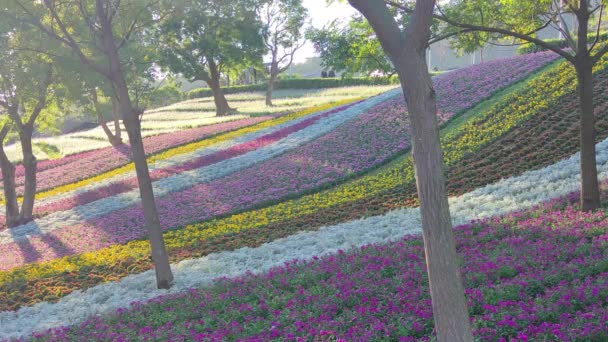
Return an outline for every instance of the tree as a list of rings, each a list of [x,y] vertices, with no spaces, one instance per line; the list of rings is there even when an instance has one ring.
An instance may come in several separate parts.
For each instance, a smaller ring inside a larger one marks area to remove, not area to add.
[[[558,54],[574,66],[578,82],[581,162],[581,209],[587,212],[600,207],[600,195],[597,171],[595,143],[596,137],[593,95],[593,68],[608,51],[608,44],[600,41],[600,30],[606,0],[566,0],[514,1],[488,0],[454,0],[442,11],[434,14],[434,18],[447,24],[445,32],[452,35],[460,30],[474,31],[492,34],[494,39],[505,37],[512,37],[518,40],[535,44]],[[569,49],[564,49],[537,38],[536,33],[546,27],[552,27],[559,31],[566,39]],[[575,36],[563,18],[568,15],[574,16],[578,30]],[[402,10],[407,13],[412,13],[411,9],[402,4],[387,0],[389,4]],[[593,38],[589,37],[589,30],[596,32]],[[592,19],[596,19],[596,27],[591,27]]]
[[[33,212],[36,190],[36,178],[37,160],[33,152],[32,136],[39,118],[53,112],[48,108],[51,102],[55,103],[56,98],[53,94],[55,90],[56,78],[54,71],[49,59],[37,54],[26,53],[18,50],[19,41],[26,39],[36,39],[31,34],[27,35],[5,27],[0,31],[0,112],[2,119],[0,131],[0,168],[2,172],[3,189],[5,201],[6,215],[6,223],[8,227],[14,227],[33,220]],[[24,174],[24,185],[23,200],[20,208],[17,198],[15,179],[15,166],[4,151],[4,144],[11,133],[16,134],[20,143],[23,160]]]
[[[376,33],[385,52],[391,59],[398,73],[407,104],[412,130],[412,152],[414,161],[416,181],[419,199],[428,276],[437,336],[439,341],[473,341],[461,276],[459,271],[446,190],[442,152],[439,139],[435,93],[427,67],[425,56],[431,34],[431,27],[435,0],[417,0],[408,24],[402,32],[398,22],[382,0],[349,0],[350,4],[365,16]]]
[[[267,92],[266,93],[266,106],[272,106],[272,95],[277,76],[289,68],[293,62],[294,54],[305,44],[302,39],[303,33],[303,27],[308,16],[307,10],[302,4],[302,0],[268,0],[259,10],[262,23],[262,35],[264,43],[270,54],[269,75]]]
[[[235,66],[249,63],[253,64],[262,57],[264,50],[261,34],[261,23],[256,12],[257,5],[256,0],[237,0],[233,1],[215,0],[202,0],[198,1],[185,1],[179,12],[165,18],[158,27],[156,38],[159,46],[160,64],[177,74],[181,74],[191,82],[202,80],[206,82],[212,91],[218,116],[228,114],[234,110],[229,105],[220,87],[220,77],[223,72]]]
[[[37,1],[11,0],[1,0],[0,9],[7,13],[0,13],[3,18],[17,18],[21,22],[37,29],[48,37],[62,44],[72,55],[77,57],[81,64],[103,77],[111,86],[118,103],[131,146],[131,155],[135,165],[146,224],[151,245],[152,258],[155,266],[157,284],[158,288],[169,288],[173,280],[159,220],[141,134],[139,117],[141,112],[132,101],[125,69],[130,67],[122,59],[121,50],[130,44],[133,32],[140,32],[163,14],[160,10],[163,3],[159,1],[143,0],[122,1],[104,0],[66,0],[62,1],[52,0]]]
[[[319,53],[322,60],[322,66],[328,68],[351,75],[358,73],[363,73],[369,75],[374,72],[379,71],[390,76],[395,73],[395,69],[392,63],[383,50],[378,39],[375,39],[375,33],[365,18],[358,16],[353,18],[343,28],[335,21],[321,29],[312,28],[307,31],[306,36],[313,43],[315,50]]]

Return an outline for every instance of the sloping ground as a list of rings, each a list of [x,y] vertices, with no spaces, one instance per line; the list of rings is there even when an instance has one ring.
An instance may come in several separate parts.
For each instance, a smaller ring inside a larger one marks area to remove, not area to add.
[[[314,257],[330,254],[356,246],[402,239],[403,234],[420,233],[420,219],[415,208],[393,212],[386,215],[324,227],[320,231],[303,233],[277,240],[254,249],[247,248],[216,254],[207,258],[193,259],[175,265],[176,283],[170,292],[181,292],[192,287],[209,287],[214,277],[242,274],[246,271],[263,272],[272,267],[292,264],[294,258],[319,260]],[[553,196],[566,194],[577,187],[578,158],[574,156],[538,171],[527,172],[520,176],[498,182],[451,200],[452,217],[458,222],[467,221],[474,217],[481,217],[520,210],[547,200]],[[55,304],[43,304],[22,310],[17,316],[10,313],[0,315],[3,332],[12,333],[54,325],[58,322],[69,322],[80,321],[82,317],[123,307],[125,302],[149,299],[167,291],[153,289],[153,272],[146,272],[126,278],[120,282],[104,284],[84,293],[75,293],[66,297]],[[588,261],[585,272],[593,277],[608,270],[605,255],[607,237],[601,227],[584,234],[588,238],[598,237],[600,248]],[[180,333],[192,334],[192,330],[183,330],[180,325],[157,326],[155,322],[144,322],[146,326],[139,330],[139,321],[130,321],[127,314],[126,322],[133,330],[130,336],[153,337],[158,332],[163,340],[164,333],[177,334],[176,339],[180,340]],[[205,322],[190,322],[201,329],[196,331],[201,339],[223,334],[252,335],[253,340],[267,336],[256,337],[259,328],[251,324],[241,325],[242,320],[238,319],[230,324],[238,331],[206,329]],[[593,307],[585,315],[586,320],[582,329],[575,325],[574,334],[603,338],[595,333],[605,331],[605,316],[600,303],[598,311]],[[179,323],[184,319],[204,313],[206,307],[200,307],[196,311],[163,309],[163,298],[157,298],[152,303],[161,303],[161,309],[151,317],[161,316],[158,321],[172,320]],[[118,321],[111,317],[109,321],[92,320],[96,326],[102,328],[116,324],[118,330],[109,330],[109,335],[103,335],[108,330],[90,336],[121,338],[122,321]],[[608,139],[598,145],[598,162],[602,177],[608,177]],[[539,329],[549,326],[556,316],[556,309],[539,318]],[[488,269],[496,269],[495,265],[507,262],[517,263],[509,258],[494,260],[494,255],[487,255]],[[593,227],[596,217],[588,214],[579,221],[574,221],[575,226],[583,222],[583,229]],[[523,273],[518,266],[501,272],[501,278],[511,278]],[[560,332],[555,324],[551,330],[550,340],[557,337],[560,341],[572,331]],[[545,208],[561,207],[575,196],[568,196],[563,200],[559,200],[546,204]],[[586,249],[574,252],[575,265],[581,264],[581,258],[588,255]],[[594,291],[586,301],[603,300],[603,291]],[[267,323],[268,316],[261,314],[255,321],[277,325],[276,319]],[[65,338],[69,328],[62,328],[53,332],[59,338]],[[521,219],[521,213],[508,218],[505,222]],[[547,227],[541,222],[540,227],[550,230],[558,226],[554,223]],[[298,312],[298,308],[287,305],[285,310]],[[524,325],[532,316],[517,319]],[[301,335],[314,334],[314,330],[297,332]],[[530,217],[538,221],[539,212],[533,212]],[[560,274],[566,280],[571,279],[570,273]],[[254,295],[250,300],[255,303],[261,298]],[[552,265],[557,261],[549,257],[546,261]],[[494,333],[491,337],[496,337],[495,330],[491,329],[483,333]],[[482,236],[493,241],[496,236],[486,235]],[[548,288],[554,284],[550,281],[542,285]],[[119,315],[125,314],[125,309],[117,309]],[[282,317],[287,323],[294,317]],[[322,293],[317,293],[317,299],[323,300]],[[560,281],[559,286],[567,286],[565,281]],[[604,215],[599,215],[600,222],[604,222]],[[558,250],[552,244],[549,249],[553,251]],[[498,247],[506,247],[503,240]],[[522,244],[518,238],[513,244]],[[367,279],[375,283],[378,278]],[[78,331],[73,329],[72,334],[78,335]],[[288,296],[291,289],[284,289]],[[264,306],[265,302],[260,300],[259,305]],[[491,300],[484,304],[494,305]],[[52,336],[41,334],[45,339]],[[559,212],[556,217],[565,217]],[[342,310],[335,315],[340,317]]]
[[[80,254],[73,257],[57,259],[42,263],[37,263],[2,273],[2,294],[6,299],[1,301],[13,308],[23,305],[24,301],[31,304],[41,300],[50,300],[62,297],[75,289],[88,287],[97,283],[118,278],[130,273],[142,271],[151,267],[147,258],[147,244],[143,241],[132,241],[123,246],[109,244],[98,252]],[[291,215],[294,212],[310,210],[311,204],[300,205],[309,199],[305,197],[295,204],[288,202],[278,205],[279,209],[287,207],[290,215],[275,214],[271,220],[257,220],[258,215],[266,215],[272,208],[229,217],[227,222],[222,223],[215,221],[187,227],[168,234],[167,241],[174,261],[208,252],[208,243],[203,241],[218,235],[238,230],[259,227],[270,222],[278,222],[301,214]],[[49,253],[43,250],[44,246],[56,245],[57,249],[51,252],[74,254],[68,249],[62,248],[61,244],[57,244],[56,235],[43,235],[41,253]],[[284,234],[284,230],[275,230],[264,229],[264,236],[248,241],[238,241],[233,245],[255,244],[265,240],[265,235]],[[79,233],[81,226],[75,226],[74,235],[78,241],[89,243],[85,236]],[[20,253],[28,253],[24,244],[18,244]],[[463,87],[476,91],[476,87],[465,83]],[[219,243],[220,248],[231,248],[230,242],[226,244]],[[463,93],[462,89],[455,86],[452,91],[456,93]],[[343,149],[339,149],[334,152],[338,156],[342,154]],[[492,66],[492,72],[501,72]],[[389,121],[383,124],[395,126]],[[104,235],[104,240],[113,237]],[[370,122],[362,121],[366,127]],[[340,189],[334,193],[340,196]],[[404,148],[396,145],[397,150]],[[369,140],[363,135],[363,141]],[[328,160],[335,160],[328,155]],[[372,117],[378,113],[372,112]],[[311,207],[317,207],[316,202]],[[364,167],[368,167],[363,160]],[[402,110],[397,106],[397,111]],[[358,186],[356,181],[353,186]],[[113,219],[107,221],[113,223]]]
[[[165,340],[275,340],[295,341],[297,336],[316,336],[322,339],[356,341],[378,340],[423,341],[431,340],[434,328],[425,268],[423,243],[419,237],[408,235],[395,242],[367,246],[307,261],[291,261],[259,275],[247,275],[232,279],[220,280],[210,288],[189,290],[178,294],[156,298],[149,302],[136,302],[127,310],[120,310],[108,317],[94,317],[70,329],[62,328],[34,335],[33,341],[62,341],[68,339],[117,340],[136,340],[150,338]],[[481,341],[509,340],[514,341],[608,341],[608,213],[581,214],[571,207],[561,210],[552,204],[536,209],[464,225],[455,229],[458,253],[463,257],[462,271],[475,335]]]
[[[400,187],[412,181],[405,159],[399,159],[393,163],[371,174],[323,192],[313,194],[265,208],[189,226],[167,233],[168,245],[175,260],[207,253],[215,236],[221,249],[250,244],[255,245],[289,231],[294,232],[307,226],[287,219],[313,213],[319,219],[323,209],[349,202]],[[21,307],[24,297],[30,303],[42,300],[59,298],[75,289],[88,287],[97,283],[122,277],[150,267],[146,242],[137,240],[129,242],[132,236],[118,242],[125,245],[116,245],[111,241],[101,250],[90,253],[81,254],[76,250],[70,251],[72,245],[62,251],[61,244],[55,245],[57,235],[42,232],[42,245],[35,251],[47,253],[43,246],[59,247],[48,254],[40,255],[40,260],[48,259],[50,261],[17,268],[0,274],[7,299],[0,302]],[[559,98],[571,90],[571,79],[545,86],[548,74],[525,84],[527,88],[516,95],[522,98],[501,98],[499,105],[465,114],[447,126],[444,135],[447,159],[450,164],[470,154],[477,152],[480,147],[493,142],[515,127],[519,127],[552,104],[553,98]],[[329,186],[382,164],[408,146],[397,141],[383,158],[366,160],[358,151],[348,157],[348,150],[341,148],[321,150],[342,138],[339,134],[358,136],[360,140],[344,141],[353,147],[357,142],[364,142],[372,149],[378,149],[377,141],[369,139],[374,133],[363,134],[350,130],[350,123],[339,126],[343,131],[320,146],[316,140],[304,146],[325,155],[326,163],[338,160],[331,172],[332,178],[321,177],[321,183],[314,183],[308,188],[286,189],[287,196],[300,196],[308,191],[314,191],[321,186]],[[251,234],[252,240],[240,240],[241,236],[229,234],[241,230],[251,232],[254,227],[259,235]],[[282,195],[276,198],[269,197],[252,206],[267,205],[286,196]],[[85,235],[78,235],[81,226],[74,226],[75,239],[90,244]],[[337,214],[340,221],[346,220],[353,211],[348,209]],[[387,107],[401,113],[404,105],[394,102]],[[371,127],[377,120],[361,119],[359,125]],[[441,109],[442,119],[447,120],[451,118],[450,110]],[[316,158],[292,161],[305,165],[320,159]],[[379,210],[372,200],[364,210]],[[123,213],[113,216],[108,222],[125,217]],[[68,255],[76,253],[74,257],[54,259],[61,254]],[[390,120],[379,125],[395,126],[395,122]],[[207,188],[203,187],[190,194],[196,196]],[[541,102],[530,101],[539,98],[541,93],[546,95]],[[275,231],[269,230],[275,222],[280,227]],[[382,112],[371,111],[370,119]],[[552,72],[564,72],[558,65]],[[354,213],[358,217],[366,212],[362,210]],[[114,232],[101,238],[112,239]],[[19,249],[25,254],[24,245],[18,244]],[[306,178],[304,174],[298,173],[298,179]],[[339,156],[347,156],[345,160],[335,159]],[[249,186],[252,182],[246,181],[241,184]],[[189,221],[177,222],[178,227]],[[404,133],[396,129],[395,136]],[[27,236],[25,241],[32,242],[31,237]],[[356,162],[358,166],[350,165],[350,161]],[[380,206],[380,210],[386,211],[386,207]],[[294,149],[293,157],[299,155]],[[516,113],[509,110],[517,107]],[[346,170],[342,174],[335,170]],[[312,228],[320,224],[316,221]],[[258,193],[253,189],[251,195]],[[38,260],[35,256],[30,262]],[[180,200],[175,203],[186,203]],[[283,224],[286,230],[280,229]]]

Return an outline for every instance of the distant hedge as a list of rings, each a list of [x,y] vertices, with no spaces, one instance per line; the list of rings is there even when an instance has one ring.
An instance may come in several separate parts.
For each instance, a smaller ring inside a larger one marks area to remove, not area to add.
[[[275,84],[275,89],[313,89],[330,88],[347,86],[370,85],[386,85],[399,84],[399,80],[397,76],[389,77],[366,77],[344,78],[318,78],[296,79],[286,79],[278,80]],[[266,83],[261,84],[247,85],[241,85],[221,88],[225,94],[231,94],[243,92],[265,91],[268,88]],[[210,88],[199,88],[186,92],[189,99],[213,96]]]
[[[529,43],[519,47],[517,50],[517,54],[526,54],[538,52],[548,50],[545,48],[535,44]],[[569,47],[567,41],[564,39],[546,39],[545,42],[553,46],[561,48],[565,48]],[[600,33],[599,41],[605,41],[608,37],[608,30]],[[595,33],[588,35],[589,42],[592,42],[595,38]]]

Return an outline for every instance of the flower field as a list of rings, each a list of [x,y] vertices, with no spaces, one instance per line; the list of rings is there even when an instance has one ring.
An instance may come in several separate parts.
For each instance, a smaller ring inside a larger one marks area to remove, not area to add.
[[[416,206],[415,186],[409,150],[407,109],[398,89],[367,99],[352,98],[287,114],[254,117],[146,138],[155,193],[176,282],[170,292],[153,289],[151,265],[133,169],[126,150],[102,149],[41,163],[41,192],[37,194],[36,222],[10,229],[0,228],[0,312],[0,336],[24,337],[39,330],[81,322],[73,328],[61,328],[36,335],[33,339],[56,340],[91,338],[111,340],[130,339],[216,340],[224,338],[252,340],[292,340],[311,333],[325,339],[391,339],[404,335],[423,340],[432,338],[432,322],[420,239],[412,234],[420,233],[419,215]],[[476,336],[481,340],[569,339],[578,335],[602,340],[606,317],[605,284],[606,233],[603,212],[589,217],[577,214],[570,199],[540,204],[576,190],[578,168],[577,143],[575,82],[571,68],[559,61],[537,72],[557,58],[552,53],[539,53],[479,65],[435,77],[442,142],[447,168],[451,207],[456,229]],[[605,61],[596,67],[596,95],[599,141],[608,138],[605,91],[608,81]],[[540,280],[575,266],[594,271],[549,284]],[[598,144],[598,168],[604,178],[608,177],[608,140]],[[524,251],[563,242],[564,247],[522,259]],[[578,292],[576,308],[568,311],[561,296],[571,298]],[[569,252],[585,242],[584,253]],[[564,262],[548,266],[551,257]],[[138,302],[125,311],[125,303]]]
[[[306,261],[289,261],[262,274],[218,280],[215,285],[202,291],[194,289],[144,302],[134,302],[128,311],[120,310],[105,318],[94,317],[72,328],[62,328],[35,335],[33,340],[50,341],[89,338],[100,340],[136,340],[148,338],[166,340],[221,340],[226,339],[253,340],[296,340],[296,336],[319,336],[348,340],[428,340],[433,330],[432,316],[425,272],[423,246],[419,237],[409,235],[389,244],[375,244]],[[459,226],[455,229],[458,251],[464,261],[462,268],[468,302],[476,337],[481,341],[574,340],[600,341],[608,338],[608,258],[607,213],[582,214],[571,207],[559,210],[549,205],[536,209]]]
[[[146,111],[142,118],[142,136],[148,137],[173,133],[229,121],[259,116],[274,115],[290,112],[301,111],[311,107],[376,95],[389,90],[395,86],[353,86],[318,90],[314,89],[306,90],[294,89],[276,90],[275,95],[277,100],[275,106],[269,108],[264,105],[264,93],[260,92],[235,94],[227,94],[227,100],[239,110],[238,114],[219,118],[215,116],[215,109],[212,98],[189,100],[168,106]],[[109,145],[107,138],[100,126],[93,129],[52,137],[34,139],[34,150],[38,160],[45,161],[54,158],[46,154],[44,150],[38,148],[36,144],[51,145],[62,157],[108,147]],[[16,161],[21,159],[20,148],[19,144],[7,146],[6,151],[10,159]],[[113,123],[108,123],[109,127],[113,128]],[[127,137],[123,134],[126,142]]]

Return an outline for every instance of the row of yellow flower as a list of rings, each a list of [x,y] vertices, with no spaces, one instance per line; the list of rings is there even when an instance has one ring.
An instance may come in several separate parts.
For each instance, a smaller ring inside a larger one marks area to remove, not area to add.
[[[237,214],[224,218],[188,225],[182,229],[166,232],[164,236],[168,248],[178,248],[193,242],[243,230],[263,227],[269,224],[285,221],[348,202],[355,201],[413,182],[414,178],[413,166],[408,155],[401,157],[385,166],[357,179],[352,180],[334,188],[287,201],[265,208]],[[552,101],[548,94],[555,94],[552,98],[557,98],[562,92],[560,88],[565,86],[562,82],[554,82],[559,76],[570,77],[568,70],[562,63],[527,81],[517,92],[503,94],[492,106],[479,106],[473,109],[469,119],[449,127],[449,133],[442,136],[442,142],[446,161],[450,163],[490,142],[533,115]],[[38,277],[76,270],[85,267],[111,265],[123,260],[138,259],[149,254],[149,245],[147,241],[132,241],[124,245],[113,246],[97,251],[26,266],[6,272],[0,272],[0,283],[19,278],[34,279]],[[482,131],[487,137],[476,139],[478,131]],[[513,121],[512,117],[519,118]]]
[[[158,161],[170,158],[174,156],[187,153],[247,134],[271,127],[320,111],[362,100],[362,98],[356,98],[354,99],[348,99],[326,104],[316,106],[260,123],[216,136],[211,138],[198,141],[166,150],[148,157],[148,163],[152,164]],[[36,199],[38,200],[77,189],[81,187],[107,179],[134,170],[134,164],[130,163],[120,167],[80,181],[59,186],[36,194]]]

